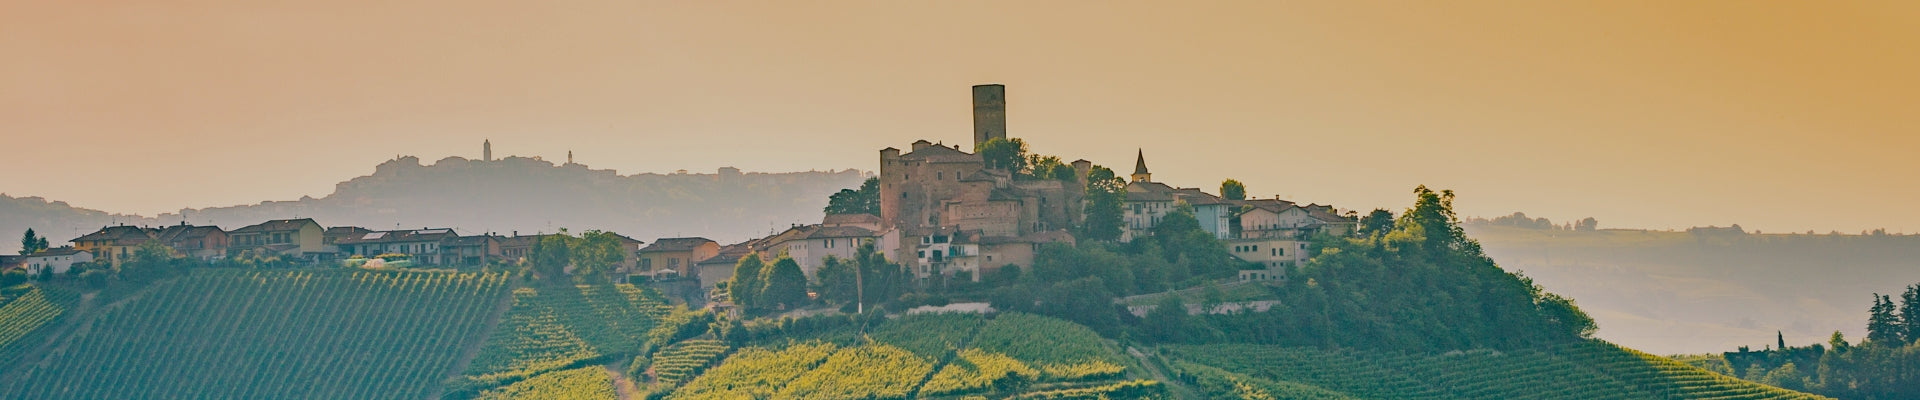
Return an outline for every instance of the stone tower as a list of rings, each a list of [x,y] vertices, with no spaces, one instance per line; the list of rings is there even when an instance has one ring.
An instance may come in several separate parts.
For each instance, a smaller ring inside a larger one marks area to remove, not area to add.
[[[1006,117],[1005,86],[1000,84],[973,85],[972,90],[974,125],[974,142],[976,149],[980,145],[994,138],[1006,138]]]
[[[1131,176],[1132,182],[1151,182],[1150,177],[1150,173],[1144,161],[1144,153],[1142,148],[1137,155],[1136,166],[1132,175]]]
[[[492,161],[493,159],[491,148],[490,140],[483,140],[483,161]]]

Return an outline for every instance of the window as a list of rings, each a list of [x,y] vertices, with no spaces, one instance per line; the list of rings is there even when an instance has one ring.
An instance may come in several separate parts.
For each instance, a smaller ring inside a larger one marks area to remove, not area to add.
[[[937,180],[943,180],[944,178],[944,172],[937,172]]]
[[[676,269],[680,267],[680,259],[676,258],[668,258],[668,268],[672,269]]]
[[[919,258],[923,259],[927,257],[926,252],[925,250],[922,250],[918,251],[918,258]]]
[[[648,270],[648,271],[652,270],[652,259],[648,258],[644,258],[640,260],[639,265],[642,270]]]
[[[908,193],[904,191],[900,193],[900,198],[903,199],[907,199],[908,195]]]

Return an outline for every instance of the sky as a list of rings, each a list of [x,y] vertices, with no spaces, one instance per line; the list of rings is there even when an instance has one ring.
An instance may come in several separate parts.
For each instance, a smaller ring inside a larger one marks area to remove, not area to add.
[[[1125,172],[1142,149],[1157,181],[1214,191],[1225,177],[1244,181],[1252,195],[1360,209],[1407,207],[1417,184],[1454,190],[1463,215],[1494,216],[1519,211],[1560,221],[1594,216],[1604,227],[1673,228],[1735,224],[1768,232],[1920,230],[1920,169],[1913,156],[1920,147],[1920,3],[1763,1],[1155,2],[738,2],[415,0],[314,2],[218,0],[147,1],[13,1],[0,5],[0,152],[13,172],[0,175],[0,192],[66,201],[80,207],[139,214],[317,196],[397,155],[479,158],[481,140],[492,140],[495,154],[565,159],[628,173],[739,167],[751,171],[876,169],[877,150],[925,139],[960,145],[971,141],[970,84],[1007,84],[1009,131],[1039,153],[1092,161]]]

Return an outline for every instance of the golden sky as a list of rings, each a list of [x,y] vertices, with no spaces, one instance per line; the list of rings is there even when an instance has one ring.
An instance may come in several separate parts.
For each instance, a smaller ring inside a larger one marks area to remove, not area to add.
[[[1296,1],[1202,2],[976,2],[313,1],[12,1],[0,6],[0,131],[12,172],[0,175],[0,192],[46,197],[109,211],[145,213],[322,195],[397,154],[478,158],[481,139],[492,139],[496,153],[561,159],[571,149],[581,163],[628,173],[737,167],[759,171],[876,168],[877,150],[921,139],[970,142],[969,84],[1007,83],[1010,131],[1038,151],[1125,169],[1142,146],[1158,181],[1214,189],[1223,177],[1247,181],[1251,193],[1360,209],[1406,207],[1415,184],[1456,189],[1463,214],[1489,216],[1518,210],[1558,220],[1594,216],[1606,227],[1677,227],[1735,223],[1768,231],[1893,229],[1920,232],[1920,168],[1915,164],[1920,142],[1920,3],[1775,1],[1416,2]]]

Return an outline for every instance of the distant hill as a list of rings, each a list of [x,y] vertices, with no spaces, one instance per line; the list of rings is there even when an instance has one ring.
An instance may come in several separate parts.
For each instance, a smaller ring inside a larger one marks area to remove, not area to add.
[[[30,226],[53,240],[55,245],[110,224],[159,225],[179,223],[214,224],[230,230],[270,219],[310,217],[327,226],[353,225],[376,229],[451,227],[463,234],[551,232],[564,227],[576,232],[592,229],[608,230],[646,241],[661,237],[702,236],[726,243],[764,235],[793,223],[818,222],[829,195],[842,189],[857,187],[866,176],[858,171],[771,173],[742,173],[729,167],[712,174],[681,173],[624,175],[579,164],[559,165],[533,158],[511,157],[490,162],[451,157],[426,165],[410,155],[381,163],[372,174],[343,181],[326,197],[188,210],[148,217],[84,209],[36,197],[0,196],[0,238],[13,239]],[[17,251],[17,240],[0,240],[0,251]]]
[[[1751,234],[1727,228],[1674,232],[1631,230],[1548,230],[1468,224],[1468,231],[1504,269],[1523,271],[1550,291],[1574,298],[1601,326],[1597,336],[1621,345],[1660,354],[1728,352],[1744,344],[1757,349],[1775,342],[1775,331],[1781,331],[1788,343],[1823,343],[1837,329],[1856,341],[1864,336],[1864,321],[1871,302],[1866,293],[1897,294],[1903,286],[1920,281],[1920,235]]]

